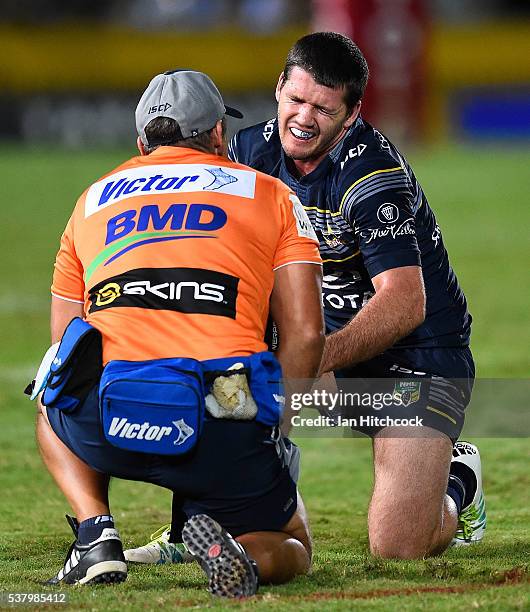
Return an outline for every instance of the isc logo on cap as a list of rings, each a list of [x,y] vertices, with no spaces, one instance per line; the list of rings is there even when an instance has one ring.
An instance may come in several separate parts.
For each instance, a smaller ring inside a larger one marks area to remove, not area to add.
[[[152,114],[158,112],[163,112],[169,109],[172,105],[169,103],[166,103],[150,107],[148,111],[148,114]]]

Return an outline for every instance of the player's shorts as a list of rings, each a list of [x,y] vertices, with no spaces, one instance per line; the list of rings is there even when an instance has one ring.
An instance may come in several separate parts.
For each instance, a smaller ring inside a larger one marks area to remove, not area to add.
[[[113,446],[104,438],[98,403],[98,388],[94,387],[84,402],[73,412],[68,414],[52,408],[47,409],[48,420],[55,433],[72,452],[95,470],[118,478],[148,482],[173,490],[182,502],[182,508],[186,516],[205,513],[218,522],[234,536],[255,531],[279,531],[287,524],[297,509],[297,495],[296,484],[291,476],[285,450],[277,429],[256,422],[206,418],[202,435],[196,447],[187,455],[167,456],[131,452]]]
[[[354,406],[341,409],[344,417],[354,417],[359,425],[351,428],[373,437],[386,427],[385,416],[391,422],[400,419],[437,430],[445,434],[455,443],[464,425],[465,410],[470,400],[475,374],[474,363],[470,348],[445,348],[391,349],[376,357],[346,370],[335,372],[338,386],[343,392],[355,390],[360,394],[378,392],[401,398],[399,408],[392,404],[374,410],[373,406]],[[357,379],[350,382],[343,379]]]

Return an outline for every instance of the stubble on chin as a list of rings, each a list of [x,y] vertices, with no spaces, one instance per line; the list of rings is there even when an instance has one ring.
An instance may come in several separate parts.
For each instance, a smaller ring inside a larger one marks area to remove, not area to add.
[[[299,149],[295,150],[285,143],[284,139],[280,134],[280,140],[284,151],[287,157],[293,160],[298,161],[305,161],[311,159],[314,155],[314,151],[313,149],[305,151]]]

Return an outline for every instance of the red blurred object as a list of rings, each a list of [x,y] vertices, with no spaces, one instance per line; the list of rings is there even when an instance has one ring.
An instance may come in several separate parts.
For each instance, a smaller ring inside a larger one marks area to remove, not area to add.
[[[427,84],[426,79],[426,57],[428,29],[428,19],[425,0],[313,0],[313,31],[336,31],[351,37],[363,51],[370,68],[370,79],[363,103],[363,116],[384,132],[399,141],[419,139],[423,136],[425,119],[424,115]]]

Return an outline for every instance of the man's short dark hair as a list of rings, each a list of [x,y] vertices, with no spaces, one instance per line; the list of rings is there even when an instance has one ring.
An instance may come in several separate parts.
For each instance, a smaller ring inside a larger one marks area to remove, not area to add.
[[[334,32],[317,32],[305,36],[298,40],[288,53],[284,70],[284,81],[288,80],[292,68],[297,67],[309,72],[317,84],[332,88],[345,88],[345,104],[350,112],[355,105],[362,97],[368,81],[369,71],[367,62],[358,46],[350,38]]]
[[[157,144],[145,146],[146,153],[150,153],[160,146],[188,147],[209,153],[213,152],[211,148],[211,129],[198,135],[187,138],[183,138],[182,133],[178,124],[174,119],[166,117],[156,117],[148,123],[145,129],[145,135],[149,142]],[[225,129],[225,121],[223,118],[222,122],[224,135]]]

